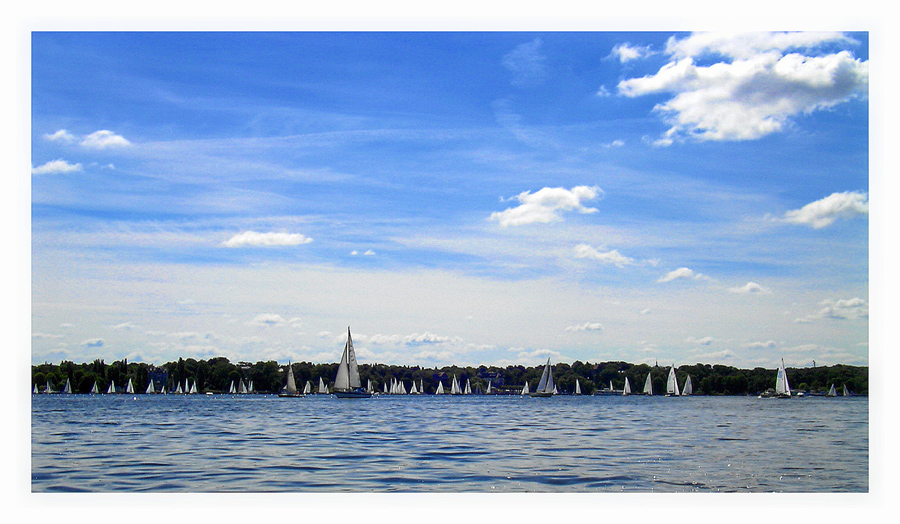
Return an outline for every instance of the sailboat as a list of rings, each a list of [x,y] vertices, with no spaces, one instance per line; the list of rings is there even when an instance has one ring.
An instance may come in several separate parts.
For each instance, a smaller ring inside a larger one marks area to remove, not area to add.
[[[521,395],[529,395],[530,393],[529,385],[527,381],[526,381],[524,386],[521,392]]]
[[[371,393],[361,386],[356,355],[353,347],[349,325],[348,328],[348,336],[338,369],[334,384],[334,393],[337,398],[367,398],[371,397]]]
[[[311,385],[310,381],[307,380],[303,390],[303,394],[306,395],[311,393]]]
[[[459,386],[456,376],[454,374],[451,386],[450,394],[453,395],[457,395],[462,394],[462,392]]]
[[[46,383],[46,384],[45,388],[43,392],[46,394],[48,394],[55,393],[52,388],[51,382],[48,380]]]
[[[420,379],[419,389],[419,393],[422,394],[424,394],[425,393],[424,388],[423,381],[424,380]]]
[[[466,385],[463,394],[467,395],[472,394],[472,392],[469,379],[467,379]]]
[[[541,376],[537,389],[533,392],[529,393],[531,397],[550,397],[555,394],[556,390],[552,375],[552,369],[550,363],[550,359],[549,356]]]
[[[850,396],[850,393],[845,383],[842,387],[843,387],[842,394],[842,396]]]
[[[251,378],[248,382],[248,384],[247,393],[250,394],[254,393],[253,382]]]
[[[133,384],[131,378],[129,378],[126,388],[126,393],[129,394],[134,394],[134,389]]]
[[[90,392],[92,394],[99,394],[99,388],[97,384],[96,379],[93,384],[92,388]]]
[[[319,381],[319,383],[317,391],[317,394],[328,394],[328,389],[324,382],[322,378],[320,376]]]
[[[652,396],[653,394],[652,383],[651,375],[649,372],[643,388],[643,394]]]
[[[39,390],[37,385],[35,382],[32,393],[35,394],[39,394]]]
[[[675,371],[673,364],[668,375],[667,384],[667,390],[666,395],[667,397],[680,396],[680,394]]]
[[[155,394],[156,392],[154,388],[153,382],[152,379],[148,381],[148,386],[146,390],[145,389],[145,394]]]
[[[574,394],[577,395],[581,395],[582,393],[581,391],[579,379],[576,379],[575,389]]]
[[[691,378],[689,374],[684,385],[681,395],[684,396],[692,395],[693,391]]]
[[[296,397],[305,396],[298,393],[291,365],[289,362],[287,372],[286,385],[283,391],[278,394],[279,397]],[[231,389],[233,393],[234,387],[233,382],[232,381]],[[309,382],[307,382],[307,389],[309,386]],[[303,393],[307,393],[305,389]]]
[[[783,358],[781,365],[777,370],[776,381],[774,391],[770,388],[761,394],[758,398],[791,398],[791,392],[783,361]]]
[[[623,391],[623,396],[632,394],[630,383],[628,377],[625,377],[625,381]]]
[[[412,385],[409,394],[412,395],[417,395],[420,393],[419,392],[416,387],[415,383],[413,380]]]
[[[239,393],[242,394],[247,394],[248,391],[245,384],[243,380],[241,378],[240,382],[240,386]]]
[[[437,388],[435,392],[437,395],[445,394],[445,392],[441,381],[439,380]]]
[[[486,388],[485,394],[491,394],[491,380],[490,378]]]
[[[112,379],[106,393],[109,394],[115,394],[116,392],[116,388],[113,380],[112,382]]]
[[[192,382],[194,383],[191,385],[190,393],[192,394],[196,394],[198,393],[198,389],[196,379]]]
[[[73,393],[71,385],[69,379],[67,378],[66,384],[62,392],[62,393],[69,394]]]
[[[230,383],[228,391],[229,394],[235,394],[236,392],[235,385],[234,387],[234,382],[233,379]]]
[[[183,394],[184,392],[180,383],[181,382],[177,382],[177,387],[175,391],[172,393],[177,394]]]
[[[826,395],[826,396],[830,397],[834,397],[837,396],[834,384],[831,384],[830,388]]]

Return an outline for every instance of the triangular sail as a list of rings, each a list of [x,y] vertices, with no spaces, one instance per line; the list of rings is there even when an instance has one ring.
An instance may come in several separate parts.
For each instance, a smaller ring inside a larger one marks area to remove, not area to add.
[[[348,328],[348,335],[342,355],[333,387],[335,391],[346,391],[356,389],[361,387],[357,361],[349,327]]]
[[[116,393],[116,389],[114,381],[111,381],[109,386],[107,390],[107,394],[112,394]]]
[[[153,382],[152,379],[148,381],[148,386],[146,390],[145,389],[145,394],[155,394],[156,392],[154,388]]]
[[[450,393],[455,395],[456,394],[460,394],[462,393],[459,386],[456,376],[454,375],[452,380],[451,389]]]
[[[556,388],[553,380],[552,369],[550,363],[550,359],[549,357],[545,366],[537,388],[535,393],[556,393]]]
[[[778,369],[776,380],[775,393],[779,395],[785,395],[790,396],[791,391],[784,366],[783,358],[781,366]]]
[[[285,392],[292,395],[297,393],[297,389],[294,375],[292,370],[292,366],[289,361],[287,377],[286,380]]]
[[[575,394],[577,395],[581,395],[582,393],[581,391],[579,379],[576,379],[575,390]]]
[[[304,387],[303,394],[307,394],[311,393],[311,385],[310,381],[306,381],[306,383]]]
[[[465,395],[471,394],[472,392],[470,385],[470,381],[468,378],[467,380],[464,392]]]
[[[490,394],[491,392],[491,379],[489,379],[486,390],[486,394]]]
[[[367,381],[367,386],[366,391],[370,393],[373,393],[374,391],[373,384],[370,378]]]
[[[129,378],[126,388],[126,393],[131,394],[135,393],[134,392],[134,390],[131,378]]]
[[[325,384],[322,378],[320,376],[319,380],[318,393],[322,394],[326,394],[328,393],[328,389]]]
[[[39,394],[39,390],[37,385],[35,382],[32,393],[35,394]]]
[[[674,365],[670,369],[667,381],[667,395],[673,395],[677,396],[680,394],[679,391]]]
[[[684,396],[692,395],[693,391],[691,378],[690,375],[688,375],[682,391],[681,395]]]
[[[240,381],[240,386],[239,393],[242,394],[246,394],[248,391],[242,378]]]
[[[70,394],[72,393],[72,388],[69,379],[67,378],[66,384],[64,388],[63,393]]]
[[[652,380],[651,375],[649,372],[648,375],[644,385],[643,393],[647,395],[651,395],[653,394],[652,385]]]
[[[410,391],[409,393],[412,395],[417,394],[419,394],[419,391],[418,391],[414,381],[413,380]]]
[[[198,393],[198,389],[196,380],[196,378],[191,386],[190,394],[196,394]]]
[[[850,393],[845,383],[842,388],[842,395],[845,396],[849,396],[850,394]]]
[[[623,395],[627,395],[631,394],[631,390],[630,383],[628,377],[625,377],[625,382],[623,390]]]
[[[90,393],[94,394],[98,394],[99,392],[99,388],[96,381],[94,381],[94,383]]]
[[[442,382],[439,381],[435,394],[444,394],[445,392],[443,387]]]
[[[228,393],[231,394],[235,394],[236,392],[235,385],[234,387],[234,382],[233,379],[230,383]]]
[[[181,382],[177,383],[177,387],[174,393],[177,394],[183,394],[184,392],[180,383]]]
[[[834,388],[834,384],[831,384],[830,388],[828,391],[826,396],[832,397],[837,396],[835,386]]]
[[[48,380],[46,383],[45,390],[44,388],[44,393],[49,394],[54,392],[51,385],[50,381]]]
[[[524,386],[521,392],[521,395],[526,395],[530,394],[530,391],[528,382],[526,381]]]

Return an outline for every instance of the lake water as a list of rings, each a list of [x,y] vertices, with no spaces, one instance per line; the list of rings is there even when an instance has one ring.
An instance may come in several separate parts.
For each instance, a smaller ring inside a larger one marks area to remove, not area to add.
[[[294,398],[259,395],[33,395],[32,401],[32,491],[171,492],[342,492],[868,492],[868,399],[864,397],[807,397],[787,400],[727,397],[558,396],[546,399],[512,396],[380,396],[369,399],[342,400],[323,395]]]

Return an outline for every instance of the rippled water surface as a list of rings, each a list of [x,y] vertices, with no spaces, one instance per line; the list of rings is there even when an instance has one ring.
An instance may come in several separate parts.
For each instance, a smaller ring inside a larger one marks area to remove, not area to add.
[[[834,398],[812,397],[787,400],[728,397],[559,396],[547,399],[512,396],[384,396],[346,401],[323,395],[288,399],[264,395],[35,395],[32,399],[32,491],[147,491],[162,492],[265,491],[592,492],[736,492],[868,492],[868,403],[865,397]]]

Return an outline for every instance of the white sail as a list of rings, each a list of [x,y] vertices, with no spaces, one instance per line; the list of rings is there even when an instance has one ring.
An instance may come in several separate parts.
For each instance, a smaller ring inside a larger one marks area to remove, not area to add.
[[[669,395],[679,396],[680,394],[678,386],[677,379],[674,367],[674,363],[670,370],[667,381],[667,390],[666,394]]]
[[[649,372],[648,375],[644,385],[643,393],[647,395],[653,395],[651,374]]]
[[[190,392],[190,385],[188,380],[187,377],[184,381],[184,385],[183,392],[185,394],[189,394]]]
[[[246,394],[248,391],[242,378],[240,381],[240,386],[239,393],[242,394]]]
[[[834,384],[831,384],[830,388],[828,391],[826,396],[832,397],[837,396],[836,390],[834,386]]]
[[[250,379],[248,385],[248,393],[252,393],[254,392],[253,383],[252,379]]]
[[[135,393],[134,392],[134,390],[131,378],[129,378],[126,388],[126,393],[131,394]]]
[[[579,379],[576,379],[575,390],[575,394],[577,395],[581,395],[582,393],[581,391]]]
[[[292,395],[297,394],[297,389],[294,375],[292,370],[292,366],[289,361],[287,376],[286,380],[285,393]],[[233,382],[232,384],[232,390],[233,388]],[[308,382],[307,385],[308,388]]]
[[[521,392],[521,395],[526,395],[530,394],[529,385],[527,381],[526,381],[524,386]]]
[[[441,381],[439,381],[435,394],[444,394],[445,392]]]
[[[32,393],[35,394],[39,394],[39,390],[37,385],[35,382]]]
[[[691,378],[690,375],[688,375],[682,391],[681,395],[684,396],[692,395],[693,391]]]
[[[491,379],[489,379],[486,390],[486,394],[491,394]]]
[[[45,387],[44,392],[46,394],[54,393],[50,381],[48,380]]]
[[[470,385],[470,381],[468,378],[466,384],[464,391],[464,394],[468,395],[472,393],[472,391]]]
[[[183,394],[184,392],[180,383],[177,383],[177,387],[174,393],[177,394]]]
[[[92,388],[90,392],[92,394],[98,394],[99,392],[99,388],[96,381],[95,380]]]
[[[850,394],[846,384],[845,384],[841,387],[843,388],[842,392],[842,396],[849,396]]]
[[[625,382],[623,390],[623,395],[627,395],[631,394],[631,388],[630,383],[628,377],[625,377]]]
[[[230,383],[228,391],[229,394],[235,394],[236,392],[235,385],[234,387],[234,382],[233,379]]]
[[[419,393],[419,391],[418,391],[414,381],[413,380],[412,385],[409,394],[412,395],[420,394]]]
[[[328,393],[328,389],[324,382],[322,378],[320,376],[319,381],[318,389],[317,393],[322,394],[326,394]]]
[[[154,388],[153,382],[151,378],[149,381],[148,379],[148,386],[146,390],[145,389],[145,394],[155,394],[156,392]]]
[[[451,389],[450,394],[455,395],[463,393],[460,389],[456,376],[454,374],[453,379],[451,385]]]
[[[348,335],[342,355],[333,387],[334,391],[346,391],[355,390],[361,387],[357,360],[352,342],[352,339],[349,326],[348,327]]]
[[[424,394],[424,388],[423,381],[424,380],[420,379],[419,389],[419,393],[422,394]]]
[[[385,382],[383,384],[383,392],[384,394],[388,394],[390,393],[388,384],[389,383]]]
[[[374,391],[373,384],[371,380],[372,379],[367,379],[367,386],[366,391],[370,393],[373,393]]]
[[[72,392],[72,388],[69,379],[67,378],[66,384],[63,391],[62,392],[67,394],[71,394]]]
[[[311,385],[310,381],[307,381],[304,387],[303,394],[307,394],[311,393]]]
[[[775,392],[777,395],[790,396],[791,392],[784,365],[783,358],[782,363],[778,370],[776,378]]]
[[[161,388],[160,394],[166,394],[166,387],[164,383]]]
[[[538,393],[555,393],[556,388],[553,381],[552,370],[550,363],[550,359],[548,356],[548,360],[545,366],[537,388],[535,392]]]
[[[198,393],[198,389],[196,379],[194,379],[193,383],[191,386],[190,394],[196,394]]]
[[[112,394],[116,393],[116,388],[114,382],[115,381],[111,381],[109,386],[107,390],[107,394]]]

